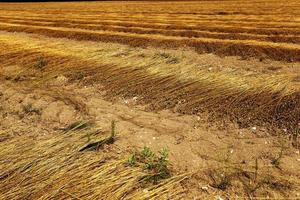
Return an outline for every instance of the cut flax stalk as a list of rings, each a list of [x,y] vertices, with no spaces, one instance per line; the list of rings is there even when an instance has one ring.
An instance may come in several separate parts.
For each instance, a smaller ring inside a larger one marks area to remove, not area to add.
[[[131,199],[132,196],[136,199],[150,199],[174,197],[178,198],[184,193],[180,183],[187,175],[175,176],[167,179],[161,184],[154,186],[142,183],[144,177],[147,176],[147,172],[140,168],[136,167],[131,167],[127,165],[124,156],[116,157],[111,153],[104,153],[101,151],[84,151],[80,152],[81,147],[87,144],[86,138],[89,133],[91,141],[102,137],[105,139],[113,137],[111,133],[107,136],[96,128],[91,128],[87,129],[81,129],[53,135],[49,138],[36,141],[30,137],[25,136],[21,136],[8,139],[1,142],[0,157],[0,199],[63,199],[67,198],[80,199]],[[150,191],[146,194],[142,191]]]

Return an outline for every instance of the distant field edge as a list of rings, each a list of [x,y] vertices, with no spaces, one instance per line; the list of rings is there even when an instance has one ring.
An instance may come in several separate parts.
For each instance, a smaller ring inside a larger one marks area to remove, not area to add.
[[[222,56],[239,56],[245,59],[249,58],[266,59],[291,62],[300,62],[300,46],[283,43],[262,42],[256,41],[226,40],[222,40],[202,38],[186,38],[176,37],[156,36],[144,34],[134,34],[100,31],[102,32],[90,31],[81,29],[61,28],[30,26],[0,23],[0,30],[10,32],[20,32],[36,34],[57,38],[66,38],[74,40],[80,40],[95,41],[119,43],[129,45],[135,47],[159,47],[172,49],[175,48],[191,48],[200,53],[213,53]]]

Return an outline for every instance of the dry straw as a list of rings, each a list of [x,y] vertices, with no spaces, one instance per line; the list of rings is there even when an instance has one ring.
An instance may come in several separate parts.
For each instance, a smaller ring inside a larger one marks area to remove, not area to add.
[[[1,142],[0,157],[0,199],[107,199],[154,199],[158,197],[165,199],[173,199],[180,198],[184,191],[179,183],[187,177],[184,175],[174,176],[161,182],[156,185],[144,181],[149,174],[140,167],[132,167],[126,164],[126,156],[116,156],[113,152],[93,151],[88,150],[80,151],[83,147],[96,141],[103,141],[113,136],[108,133],[104,132],[96,128],[90,128],[83,126],[75,126],[71,130],[49,136],[48,138],[37,140],[31,137],[25,136],[9,138],[3,133],[0,134],[4,141]]]

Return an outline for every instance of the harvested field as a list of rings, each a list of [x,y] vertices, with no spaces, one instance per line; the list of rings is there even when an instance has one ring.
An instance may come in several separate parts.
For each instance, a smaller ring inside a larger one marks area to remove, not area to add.
[[[91,2],[0,4],[0,199],[226,199],[285,198],[296,199],[300,197],[300,159],[299,155],[300,137],[300,3],[295,0],[284,2],[273,0],[244,2],[235,1],[142,2]]]
[[[228,72],[210,72],[197,66],[198,63],[186,65],[185,63],[192,63],[194,58],[189,58],[188,55],[198,56],[187,52],[180,57],[163,52],[155,52],[151,50],[134,49],[117,45],[100,43],[78,43],[71,41],[46,38],[42,40],[27,35],[14,35],[2,33],[0,41],[4,54],[0,56],[0,60],[6,65],[23,65],[24,69],[17,76],[24,76],[28,73],[37,73],[32,68],[39,57],[49,60],[47,67],[43,72],[49,76],[57,76],[57,74],[68,74],[72,77],[74,73],[87,73],[90,77],[92,83],[101,82],[110,92],[109,97],[120,96],[129,97],[140,96],[144,104],[148,104],[153,109],[172,109],[176,107],[176,111],[185,114],[200,114],[204,112],[209,112],[213,118],[227,118],[233,121],[238,121],[242,127],[248,126],[254,123],[275,128],[286,128],[290,132],[294,133],[298,132],[299,114],[299,83],[294,81],[296,75],[292,70],[288,70],[275,76],[271,76],[267,73],[256,73],[256,75],[243,75],[249,72],[241,72],[237,74]],[[294,67],[296,73],[299,66]],[[114,59],[119,56],[122,59]]]
[[[104,2],[100,4],[96,2],[80,3],[47,3],[46,7],[35,4],[28,5],[24,8],[17,4],[1,4],[0,30],[15,32],[37,33],[53,37],[65,37],[80,40],[107,41],[145,47],[149,46],[184,47],[194,48],[198,52],[215,53],[221,55],[236,55],[244,57],[254,57],[288,61],[300,61],[299,16],[299,3],[294,0],[283,2],[271,0],[246,2],[242,1],[228,1],[220,3],[216,1],[190,2],[163,2],[142,2],[110,3]]]

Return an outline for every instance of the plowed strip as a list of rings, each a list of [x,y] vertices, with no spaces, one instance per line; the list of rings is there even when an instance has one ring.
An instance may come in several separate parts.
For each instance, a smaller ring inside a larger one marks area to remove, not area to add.
[[[176,112],[187,113],[196,113],[209,112],[213,117],[222,118],[229,118],[237,122],[242,126],[248,126],[252,124],[259,124],[268,127],[284,127],[292,131],[298,131],[298,125],[300,118],[300,95],[299,88],[289,82],[289,77],[257,77],[241,78],[228,74],[217,74],[198,71],[192,71],[183,75],[177,72],[180,68],[167,63],[152,65],[153,60],[149,57],[138,57],[139,51],[135,50],[124,58],[114,56],[111,52],[116,52],[119,46],[107,48],[84,43],[65,40],[55,42],[51,39],[9,35],[3,35],[0,41],[6,49],[0,57],[0,61],[7,65],[34,66],[35,59],[43,55],[49,62],[42,77],[55,74],[63,74],[71,78],[80,72],[87,75],[90,83],[101,82],[109,92],[109,97],[118,96],[129,97],[140,96],[143,103],[150,104],[153,109],[176,108]],[[26,70],[24,75],[30,71]]]
[[[136,27],[147,28],[170,29],[178,29],[191,30],[208,31],[226,33],[239,33],[258,34],[267,35],[272,34],[270,35],[289,34],[300,34],[299,28],[294,28],[280,27],[280,29],[277,27],[269,27],[263,28],[247,26],[245,27],[241,26],[223,25],[219,25],[212,23],[206,24],[208,25],[202,24],[191,24],[188,26],[180,24],[185,24],[185,22],[172,24],[167,21],[162,21],[162,23],[156,23],[144,21],[137,22],[129,20],[125,21],[119,20],[100,20],[98,19],[95,21],[90,20],[97,25],[113,25],[117,26]],[[86,24],[88,19],[80,19],[72,18],[72,20],[66,19],[68,20],[54,19],[49,19],[49,17],[41,18],[30,17],[29,19],[33,21],[38,20],[38,21],[53,22],[61,23],[62,22],[75,23]]]
[[[276,42],[293,43],[300,43],[300,36],[287,35],[277,36],[260,35],[250,34],[243,34],[235,33],[237,34],[214,32],[205,31],[183,30],[177,30],[169,29],[171,30],[159,29],[144,28],[136,27],[110,26],[90,24],[80,24],[64,22],[57,23],[51,22],[30,22],[18,20],[6,20],[7,24],[8,23],[33,26],[39,25],[37,26],[54,27],[77,28],[91,30],[111,31],[128,33],[143,34],[156,34],[170,36],[186,37],[211,38],[219,39],[240,40],[255,40]]]
[[[117,21],[126,23],[130,22],[141,23],[162,24],[167,23],[170,25],[182,24],[186,24],[187,26],[200,24],[209,26],[213,24],[221,27],[225,26],[262,28],[287,28],[289,29],[300,28],[300,22],[294,21],[295,22],[287,21],[270,21],[266,20],[256,21],[246,21],[239,19],[237,15],[227,19],[221,18],[222,19],[212,17],[208,18],[201,16],[196,15],[190,18],[181,18],[177,16],[167,16],[169,15],[153,17],[146,16],[142,18],[140,16],[126,15],[117,15],[113,16],[101,15],[91,15],[93,16],[86,15],[70,14],[66,13],[62,15],[61,13],[50,13],[57,18],[54,18],[48,14],[35,16],[30,15],[26,16],[20,14],[18,15],[15,14],[11,16],[7,15],[4,13],[1,17],[1,19],[20,19],[35,20],[39,19],[44,20],[53,20],[57,19],[66,21],[71,19],[91,23],[96,23],[106,21]]]
[[[169,48],[174,48],[186,46],[194,48],[200,53],[207,52],[211,53],[212,52],[221,55],[238,55],[244,57],[258,57],[265,56],[271,59],[277,60],[294,61],[300,61],[300,46],[295,44],[280,43],[260,42],[249,40],[223,40],[203,38],[188,38],[169,36],[168,37],[159,35],[133,34],[122,33],[103,31],[90,31],[82,29],[61,28],[34,26],[17,25],[6,23],[0,23],[0,30],[3,30],[11,32],[18,32],[35,33],[52,37],[64,37],[79,40],[87,40],[109,42],[116,42],[133,46],[147,47],[148,46],[163,46]]]

